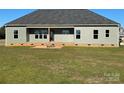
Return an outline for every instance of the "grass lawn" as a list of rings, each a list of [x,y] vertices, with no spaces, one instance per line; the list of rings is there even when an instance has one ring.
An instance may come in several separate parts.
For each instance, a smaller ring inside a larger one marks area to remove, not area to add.
[[[60,83],[124,83],[124,47],[116,48],[93,48],[73,47],[67,47],[60,49],[33,49],[29,47],[8,47],[0,46],[0,83],[12,83],[10,84],[17,83],[28,83],[32,84],[37,83],[44,83],[42,84],[50,83],[48,84],[55,83],[53,84]]]

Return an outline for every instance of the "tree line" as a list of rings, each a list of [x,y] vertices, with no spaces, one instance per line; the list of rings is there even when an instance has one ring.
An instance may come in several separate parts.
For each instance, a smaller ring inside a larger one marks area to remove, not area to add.
[[[5,27],[3,26],[4,27],[0,27],[0,39],[5,39]]]

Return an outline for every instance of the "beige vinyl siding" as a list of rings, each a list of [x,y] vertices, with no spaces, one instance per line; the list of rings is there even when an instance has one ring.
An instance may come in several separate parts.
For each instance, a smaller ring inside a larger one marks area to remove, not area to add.
[[[72,34],[56,34],[58,35],[54,35],[55,41],[56,42],[74,42],[74,35]]]
[[[26,43],[27,42],[27,38],[26,27],[6,27],[6,39],[5,44],[8,45],[12,43]],[[18,30],[18,38],[16,39],[14,39],[14,30]]]
[[[81,38],[80,39],[76,39],[76,38],[75,36],[75,41],[73,41],[77,43],[92,44],[114,44],[118,46],[119,46],[119,27],[75,27],[75,32],[76,34],[76,30],[80,30],[81,32]],[[94,39],[93,36],[93,32],[94,30],[98,30],[98,39]],[[109,30],[109,37],[107,37],[105,36],[106,32],[104,31]]]

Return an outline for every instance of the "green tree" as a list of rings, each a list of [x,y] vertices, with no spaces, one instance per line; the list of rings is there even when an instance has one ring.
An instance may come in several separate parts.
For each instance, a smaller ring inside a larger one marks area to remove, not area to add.
[[[5,39],[5,27],[3,26],[4,27],[0,27],[0,39]]]

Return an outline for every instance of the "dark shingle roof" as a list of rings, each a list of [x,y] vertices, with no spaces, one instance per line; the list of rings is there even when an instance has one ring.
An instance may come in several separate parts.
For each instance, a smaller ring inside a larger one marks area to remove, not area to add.
[[[91,11],[86,9],[40,9],[42,10],[37,10],[31,13],[17,19],[6,24],[7,25],[11,25],[11,24],[15,25],[20,24],[18,25],[29,24],[118,24],[118,23],[111,20],[102,16]]]

